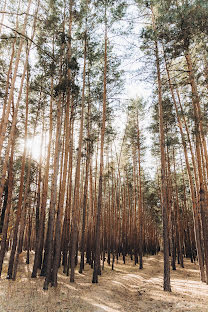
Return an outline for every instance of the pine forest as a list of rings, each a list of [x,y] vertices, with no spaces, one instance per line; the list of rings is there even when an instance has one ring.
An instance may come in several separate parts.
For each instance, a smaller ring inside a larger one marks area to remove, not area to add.
[[[0,312],[54,312],[69,311],[102,312],[171,311],[208,312],[208,58],[208,0],[0,0]]]

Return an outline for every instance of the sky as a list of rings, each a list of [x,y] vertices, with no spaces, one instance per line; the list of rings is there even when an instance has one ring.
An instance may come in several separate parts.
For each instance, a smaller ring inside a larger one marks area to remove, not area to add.
[[[123,99],[124,103],[128,103],[128,99],[135,99],[139,97],[143,98],[147,104],[145,112],[140,123],[143,134],[145,138],[145,142],[146,150],[142,166],[152,179],[154,177],[156,170],[156,165],[150,150],[152,143],[151,134],[147,129],[151,122],[151,107],[153,85],[145,80],[147,73],[143,72],[144,68],[144,54],[140,47],[142,43],[140,36],[145,23],[144,18],[140,14],[136,7],[132,5],[128,9],[127,19],[131,18],[135,21],[132,29],[125,34],[116,36],[110,35],[111,44],[113,41],[115,53],[121,58],[121,69],[125,71],[124,90],[121,96]],[[115,122],[115,128],[123,133],[125,128],[126,116],[122,112],[118,112]],[[122,27],[124,31],[128,23],[120,22],[117,26],[118,29]]]

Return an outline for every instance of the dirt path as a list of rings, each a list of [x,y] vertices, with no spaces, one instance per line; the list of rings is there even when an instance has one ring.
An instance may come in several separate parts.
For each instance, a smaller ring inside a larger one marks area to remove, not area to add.
[[[129,312],[144,311],[151,312],[163,311],[167,312],[171,311],[178,312],[186,311],[193,312],[208,312],[208,285],[204,284],[199,281],[199,273],[197,265],[191,264],[189,260],[185,260],[185,270],[178,267],[176,271],[171,271],[171,279],[172,293],[167,293],[163,291],[163,269],[162,255],[144,257],[144,268],[142,271],[133,265],[133,262],[128,261],[126,265],[123,265],[121,259],[115,266],[114,272],[106,265],[102,275],[99,279],[99,285],[91,284],[92,271],[87,264],[85,268],[87,270],[82,274],[76,273],[75,283],[69,283],[69,278],[60,272],[58,278],[59,283],[57,289],[51,288],[47,291],[43,291],[43,278],[39,277],[35,279],[30,278],[32,266],[24,264],[24,254],[21,258],[21,262],[16,282],[6,280],[6,269],[7,265],[4,265],[4,269],[0,283],[0,312],[12,312],[16,311],[21,312],[65,312],[77,312],[81,311],[90,312]]]

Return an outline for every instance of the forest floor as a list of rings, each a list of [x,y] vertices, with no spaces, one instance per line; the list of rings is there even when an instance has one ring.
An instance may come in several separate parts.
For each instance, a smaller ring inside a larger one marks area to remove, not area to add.
[[[151,312],[168,311],[180,312],[184,311],[195,312],[208,312],[208,285],[200,282],[199,273],[197,264],[190,263],[190,260],[185,259],[185,270],[178,267],[176,271],[171,271],[171,281],[172,293],[163,292],[163,256],[161,253],[156,256],[144,256],[144,268],[142,271],[128,259],[127,263],[124,265],[121,258],[116,264],[113,272],[110,266],[106,265],[98,284],[91,284],[92,272],[88,264],[85,266],[85,270],[83,274],[76,273],[74,284],[69,282],[69,277],[65,276],[60,270],[58,276],[58,288],[51,288],[47,291],[42,290],[44,278],[30,279],[31,273],[32,265],[25,265],[25,253],[21,254],[19,269],[16,281],[6,280],[7,264],[5,262],[0,284],[0,312],[75,312],[83,311],[88,312],[127,312],[146,311]]]

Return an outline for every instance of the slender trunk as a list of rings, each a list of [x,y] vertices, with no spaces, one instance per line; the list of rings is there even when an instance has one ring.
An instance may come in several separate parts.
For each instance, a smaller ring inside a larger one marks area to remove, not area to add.
[[[174,173],[175,190],[176,202],[177,218],[176,220],[178,228],[177,235],[178,233],[178,255],[180,264],[182,268],[184,267],[183,260],[182,245],[183,247],[182,233],[181,224],[181,220],[182,216],[180,214],[179,203],[178,188],[177,181],[176,170],[175,155],[174,146],[173,148],[173,155]]]
[[[24,196],[24,200],[21,215],[20,226],[19,233],[19,237],[18,241],[17,250],[16,256],[14,262],[12,278],[14,281],[16,278],[17,271],[19,260],[19,256],[22,251],[23,239],[26,221],[27,213],[28,201],[29,195],[30,183],[31,165],[31,153],[30,156],[28,166],[27,177],[26,182]]]
[[[42,134],[41,138],[40,153],[42,154],[40,154],[38,175],[38,182],[37,193],[36,198],[37,196],[36,211],[36,240],[37,242],[39,229],[40,223],[40,213],[41,195],[41,191],[42,173],[42,155],[43,141],[44,127],[44,111],[43,113],[43,119]],[[34,138],[35,134],[36,129],[34,129],[34,133],[33,136]],[[41,99],[41,94],[40,96],[40,101]],[[38,113],[37,116],[38,118]],[[37,120],[36,121],[37,123]]]
[[[27,241],[27,249],[26,264],[29,264],[30,262],[30,258],[31,242],[32,226],[32,219],[33,211],[32,214],[30,210],[28,218],[28,224],[29,222],[28,226]],[[30,208],[30,203],[29,206]]]
[[[10,212],[12,200],[13,182],[13,166],[14,148],[15,140],[13,139],[9,164],[8,181],[8,192],[7,205],[5,213],[4,222],[2,230],[2,236],[0,254],[0,277],[1,275],[4,257],[6,249],[6,244],[7,238]]]
[[[90,100],[89,98],[88,104],[87,123],[88,134],[87,149],[86,159],[85,178],[84,188],[83,205],[83,216],[82,225],[81,244],[80,249],[81,253],[81,257],[79,273],[82,273],[82,271],[84,268],[84,243],[85,241],[86,215],[87,200],[88,188],[89,172],[90,160],[90,156],[91,144],[93,143],[90,143],[90,123],[91,125],[90,117],[91,109],[90,104]]]
[[[42,251],[44,243],[44,235],[45,215],[46,208],[48,189],[49,172],[50,158],[51,152],[52,132],[53,128],[52,117],[53,96],[53,77],[51,77],[51,85],[50,106],[50,115],[49,136],[49,140],[47,154],[45,170],[43,181],[42,199],[40,216],[39,223],[38,231],[36,239],[35,254],[33,269],[31,277],[33,278],[37,276],[37,271],[41,266],[42,255]]]
[[[63,170],[63,174],[62,181],[60,189],[60,197],[58,207],[56,223],[55,237],[54,248],[53,271],[52,272],[52,285],[56,287],[57,285],[57,276],[60,258],[61,246],[62,218],[63,220],[63,209],[66,190],[66,184],[68,164],[69,154],[70,144],[69,146],[70,140],[70,131],[69,114],[70,103],[71,93],[70,87],[68,85],[67,92],[66,106],[65,117],[65,143],[64,161]],[[70,11],[69,30],[68,34],[69,38],[71,38],[72,26],[72,1],[70,1]],[[71,40],[69,40],[68,45],[68,61],[70,64],[71,58]],[[69,82],[71,79],[71,69],[68,69],[68,73],[67,77]]]
[[[95,238],[96,236],[95,249],[95,254],[94,269],[93,274],[92,283],[98,283],[98,275],[100,271],[100,223],[102,204],[102,185],[103,181],[104,151],[104,144],[105,128],[106,112],[106,108],[107,86],[107,39],[108,41],[107,34],[107,20],[106,9],[107,9],[105,6],[105,42],[104,63],[104,81],[103,102],[103,106],[102,121],[101,134],[100,161],[100,171],[98,193],[97,214],[96,227]]]
[[[51,280],[52,256],[53,258],[52,252],[53,254],[53,237],[54,227],[55,211],[57,199],[57,183],[59,166],[60,146],[61,127],[62,105],[62,95],[60,94],[59,96],[57,108],[57,124],[56,133],[55,152],[53,166],[54,169],[53,173],[51,189],[51,196],[49,213],[48,226],[47,233],[47,237],[45,255],[46,259],[45,258],[46,268],[46,275],[44,284],[43,288],[44,290],[48,290],[48,285]]]
[[[138,220],[139,232],[139,269],[143,269],[143,261],[142,257],[143,251],[143,245],[142,232],[143,214],[143,210],[142,203],[143,205],[142,197],[143,199],[142,190],[141,164],[141,151],[140,134],[139,121],[138,110],[137,112],[137,140],[138,158],[138,170],[139,186],[139,190],[138,197],[139,195],[138,202],[138,206],[139,204],[138,211],[138,216],[139,222]]]
[[[23,193],[24,183],[25,166],[26,160],[26,151],[27,153],[26,145],[27,141],[28,125],[28,116],[29,110],[28,106],[29,102],[29,79],[28,70],[27,73],[27,82],[26,103],[26,110],[25,114],[26,114],[25,120],[25,124],[24,145],[24,150],[22,159],[22,163],[20,181],[20,185],[18,201],[17,208],[17,214],[14,228],[13,237],[13,241],[12,248],[9,261],[8,273],[7,278],[10,279],[12,278],[13,267],[15,256],[17,244],[19,223],[21,218],[22,208]]]
[[[205,260],[206,274],[206,282],[208,285],[208,236],[207,229],[208,219],[206,209],[206,201],[207,195],[205,192],[205,190],[202,166],[202,157],[200,149],[200,142],[202,141],[205,154],[207,153],[205,143],[204,135],[202,126],[201,113],[199,98],[197,88],[195,81],[192,63],[190,54],[187,52],[185,55],[187,63],[189,74],[189,78],[192,90],[192,101],[194,113],[195,121],[196,148],[197,162],[198,168],[198,172],[200,187],[199,191],[200,199],[200,210],[202,226],[204,245]]]
[[[84,59],[83,78],[82,93],[81,114],[79,134],[78,152],[77,156],[77,160],[75,178],[74,197],[73,201],[73,205],[72,216],[73,216],[72,223],[72,239],[71,260],[71,267],[70,282],[74,282],[75,259],[76,255],[77,236],[78,234],[78,211],[80,196],[80,169],[81,159],[83,140],[84,115],[85,95],[85,84],[86,68],[87,46],[87,24],[86,26],[85,34],[84,47]],[[85,5],[88,6],[88,0]]]
[[[1,121],[0,128],[0,134],[2,130],[2,126],[4,122],[6,110],[8,97],[9,93],[10,80],[12,71],[12,67],[15,51],[15,47],[16,39],[15,39],[12,45],[12,50],[10,60],[9,68],[7,74],[6,83],[6,87],[4,101],[3,105]]]
[[[4,187],[7,168],[9,156],[9,153],[13,137],[14,137],[17,120],[18,111],[20,103],[23,87],[25,76],[27,70],[29,54],[32,43],[32,40],[28,45],[27,47],[26,54],[23,71],[20,84],[19,92],[17,100],[17,102],[15,110],[13,114],[11,130],[10,132],[5,154],[4,159],[4,164],[3,164],[1,180],[0,185],[0,208],[1,206],[2,194]],[[33,24],[33,29],[31,39],[33,40],[35,33],[37,17],[39,6],[39,2],[38,0],[38,5],[36,11]],[[3,146],[3,138],[5,134],[4,132],[6,131],[6,126],[5,122],[4,122],[1,129],[3,137],[0,138],[0,151],[1,149],[1,140]],[[11,88],[10,93],[7,105],[7,109],[8,109],[10,98],[12,92],[12,96],[11,103],[13,100],[13,96],[12,85]],[[10,108],[9,107],[8,116],[9,117]],[[7,111],[6,113],[6,120],[7,118]],[[17,70],[16,67],[15,70]],[[18,69],[18,64],[17,67]],[[1,151],[0,154],[1,156]]]
[[[138,262],[138,258],[137,241],[137,200],[136,191],[137,187],[136,180],[136,151],[134,146],[132,145],[133,168],[133,198],[134,212],[133,219],[134,217],[133,226],[133,240],[134,258],[135,266]]]
[[[12,78],[10,91],[8,100],[7,104],[7,108],[5,114],[4,119],[2,122],[1,127],[0,146],[0,156],[1,156],[3,144],[6,132],[10,111],[11,105],[13,98],[15,86],[16,79],[19,66],[20,58],[24,42],[24,38],[22,37],[21,36],[19,46],[15,62],[14,70]],[[33,0],[29,0],[27,10],[25,15],[24,24],[22,29],[22,33],[25,34],[27,25],[29,10],[30,12],[30,8],[32,1]],[[37,11],[34,19],[34,24],[36,23]]]
[[[163,227],[163,238],[164,260],[164,291],[171,291],[170,280],[170,272],[169,253],[168,230],[168,214],[167,191],[167,183],[165,174],[166,170],[165,147],[165,141],[163,119],[162,95],[162,86],[161,82],[160,63],[159,58],[158,43],[155,39],[155,52],[157,72],[158,88],[159,113],[159,119],[160,137],[160,141],[161,163],[161,203],[162,207]],[[155,23],[154,14],[152,10],[153,24],[154,29],[156,28]]]
[[[70,131],[70,141],[69,160],[69,173],[68,182],[68,193],[66,207],[65,215],[66,221],[66,234],[64,240],[64,246],[65,258],[66,260],[64,266],[64,270],[68,277],[69,275],[70,257],[70,253],[68,256],[68,262],[67,260],[67,256],[69,248],[70,234],[71,215],[72,201],[72,180],[73,152],[73,135],[74,131],[73,104],[73,97],[72,100],[72,108],[71,112]]]
[[[165,64],[168,77],[168,81],[173,101],[175,109],[178,122],[178,126],[180,131],[182,143],[184,151],[186,166],[188,174],[190,189],[191,196],[192,200],[193,218],[194,222],[194,229],[196,244],[197,252],[199,260],[199,264],[201,277],[201,281],[205,282],[205,274],[204,270],[202,252],[200,236],[199,225],[199,219],[197,210],[197,206],[195,194],[195,188],[193,180],[190,166],[188,156],[187,146],[185,140],[182,124],[177,105],[175,96],[168,66],[165,56]],[[177,89],[177,94],[183,118],[185,125],[187,135],[191,153],[193,166],[194,170],[195,181],[197,184],[197,177],[195,165],[195,159],[192,148],[188,129],[182,107],[178,90]]]

